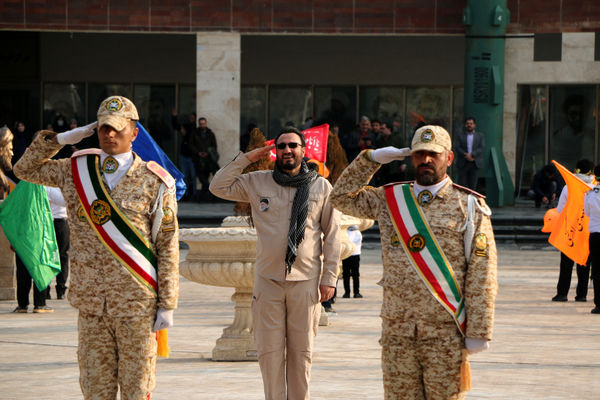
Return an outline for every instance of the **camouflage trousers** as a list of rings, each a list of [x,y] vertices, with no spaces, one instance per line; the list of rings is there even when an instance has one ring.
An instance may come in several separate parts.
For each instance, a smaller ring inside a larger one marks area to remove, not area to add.
[[[78,358],[80,373],[80,384],[85,400],[116,400],[118,387],[121,393],[121,400],[145,400],[150,399],[151,393],[155,386],[155,372],[157,345],[156,336],[152,329],[155,316],[112,317],[106,314],[99,316],[85,313],[80,311],[78,319]]]
[[[390,400],[408,399],[413,400],[461,400],[465,398],[465,392],[460,392],[460,368],[462,361],[461,351],[464,347],[464,342],[462,336],[451,336],[420,338],[416,335],[411,337],[402,336],[395,334],[394,321],[383,318],[381,342],[382,347],[382,364],[385,399]]]

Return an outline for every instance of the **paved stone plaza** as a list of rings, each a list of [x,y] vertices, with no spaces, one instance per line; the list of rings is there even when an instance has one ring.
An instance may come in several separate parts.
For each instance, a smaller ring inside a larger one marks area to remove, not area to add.
[[[574,286],[568,303],[554,303],[549,300],[554,295],[558,273],[559,253],[552,249],[520,249],[513,245],[499,245],[499,279],[500,285],[493,342],[490,350],[471,357],[473,388],[467,399],[509,399],[513,400],[554,399],[600,399],[600,316],[590,314],[593,294],[590,290],[587,303],[574,303]],[[211,351],[222,330],[233,318],[232,289],[212,287],[193,283],[182,278],[179,308],[175,315],[175,326],[169,330],[171,358],[158,360],[157,386],[153,399],[263,399],[259,368],[256,362],[211,362]],[[81,399],[78,383],[76,313],[65,301],[50,300],[48,304],[56,309],[53,314],[12,314],[16,301],[0,301],[0,399]],[[320,328],[315,347],[311,391],[313,399],[381,399],[383,395],[378,339],[380,330],[379,310],[382,292],[376,284],[381,274],[380,249],[376,247],[363,250],[361,269],[361,292],[366,296],[362,299],[340,299],[334,304],[337,314],[331,315],[329,326]]]

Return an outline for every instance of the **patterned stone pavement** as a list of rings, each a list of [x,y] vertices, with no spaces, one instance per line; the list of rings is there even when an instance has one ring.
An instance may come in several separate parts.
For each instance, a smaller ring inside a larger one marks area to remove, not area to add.
[[[551,248],[518,248],[514,245],[503,244],[499,248],[499,275],[500,287],[496,310],[495,336],[489,351],[472,356],[473,389],[467,399],[600,399],[600,316],[590,315],[592,295],[590,290],[587,303],[574,303],[574,286],[566,303],[554,303],[549,300],[554,294],[558,275],[559,253]],[[175,326],[169,330],[171,359],[159,359],[155,399],[263,399],[259,368],[256,362],[214,362],[210,360],[211,350],[224,327],[231,322],[233,316],[232,289],[204,286],[182,279],[180,304],[175,316]],[[361,267],[361,292],[366,296],[362,299],[338,299],[328,327],[321,327],[316,341],[311,388],[312,399],[379,399],[383,397],[381,377],[379,340],[380,322],[378,315],[381,302],[381,290],[376,284],[381,272],[380,248],[370,245],[363,251]],[[81,399],[76,358],[76,312],[64,301],[50,300],[48,304],[56,309],[53,314],[13,314],[9,312],[17,305],[15,301],[0,301],[0,398],[20,400],[35,399]]]

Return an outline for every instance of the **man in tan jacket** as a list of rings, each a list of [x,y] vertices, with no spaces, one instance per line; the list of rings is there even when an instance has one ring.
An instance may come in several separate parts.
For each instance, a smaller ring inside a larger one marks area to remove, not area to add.
[[[130,149],[137,135],[136,123],[138,116],[135,105],[123,96],[111,96],[102,102],[98,111],[98,123],[57,134],[43,130],[13,169],[19,178],[35,183],[60,188],[65,199],[71,236],[71,272],[68,299],[71,305],[78,309],[78,355],[81,388],[85,400],[115,400],[119,389],[123,400],[148,400],[154,387],[157,344],[155,331],[172,326],[174,310],[177,306],[179,277],[178,269],[179,255],[177,208],[173,178],[156,163],[144,161]],[[93,134],[97,124],[100,149],[92,149],[74,153],[71,159],[50,160],[65,145],[74,144]]]
[[[297,128],[287,127],[276,137],[274,145],[239,154],[234,160],[216,173],[210,185],[210,190],[214,195],[230,200],[250,203],[258,238],[252,306],[254,331],[266,400],[309,399],[309,384],[313,342],[317,329],[320,312],[320,303],[332,297],[336,283],[340,249],[339,214],[329,203],[330,183],[307,167],[303,159],[305,152],[305,137]],[[275,146],[277,156],[275,170],[257,171],[242,175],[244,168],[263,157],[267,157]]]
[[[497,290],[496,275],[497,256],[489,210],[481,195],[452,183],[446,172],[453,160],[450,137],[444,127],[428,125],[416,130],[411,148],[399,149],[392,147],[363,151],[341,175],[331,194],[331,201],[335,207],[345,213],[363,218],[378,219],[383,255],[383,277],[379,284],[383,286],[382,325],[382,363],[385,399],[438,400],[463,399],[470,382],[466,370],[466,355],[486,349],[491,339],[495,298]],[[392,184],[376,188],[366,185],[381,165],[410,155],[417,182]]]

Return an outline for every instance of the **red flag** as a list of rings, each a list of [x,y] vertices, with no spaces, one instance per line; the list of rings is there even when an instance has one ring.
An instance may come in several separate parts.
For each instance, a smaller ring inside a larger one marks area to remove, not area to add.
[[[562,176],[567,186],[568,194],[567,201],[555,224],[552,229],[548,242],[578,264],[585,265],[589,254],[589,243],[588,218],[584,213],[584,194],[591,188],[584,182],[559,163],[553,160],[553,162]]]
[[[305,137],[306,144],[305,157],[324,163],[326,162],[327,148],[329,129],[329,124],[324,124],[302,131]],[[270,156],[272,161],[275,161],[276,157],[275,149],[273,149]],[[265,142],[266,146],[274,144],[274,139]]]

